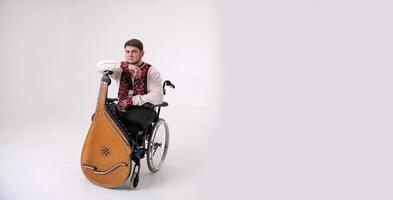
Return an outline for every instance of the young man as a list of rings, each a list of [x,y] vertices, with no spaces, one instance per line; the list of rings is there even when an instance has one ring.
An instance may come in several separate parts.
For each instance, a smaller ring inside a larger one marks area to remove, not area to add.
[[[98,71],[102,73],[106,70],[113,71],[113,74],[109,76],[116,81],[118,88],[118,98],[119,100],[116,107],[111,107],[111,110],[116,111],[121,120],[125,123],[128,130],[131,135],[126,136],[129,142],[136,132],[143,130],[149,126],[157,116],[157,114],[153,109],[140,106],[146,103],[150,103],[157,106],[163,102],[163,97],[162,80],[158,71],[154,67],[147,63],[142,61],[144,53],[142,42],[136,39],[131,39],[124,44],[125,56],[125,61],[103,60],[97,64]]]
[[[162,80],[158,71],[152,66],[142,60],[144,53],[142,42],[136,39],[131,39],[124,44],[125,56],[125,61],[103,60],[97,64],[98,71],[102,73],[103,71],[108,70],[113,71],[111,77],[116,81],[118,88],[118,98],[119,100],[117,106],[118,110],[123,111],[131,111],[133,106],[140,106],[147,102],[156,105],[161,104],[163,100]]]

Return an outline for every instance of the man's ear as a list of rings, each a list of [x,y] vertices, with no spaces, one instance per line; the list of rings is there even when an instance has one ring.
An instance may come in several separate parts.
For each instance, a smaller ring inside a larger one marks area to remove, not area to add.
[[[141,57],[143,57],[145,52],[144,51],[143,49],[141,52]]]

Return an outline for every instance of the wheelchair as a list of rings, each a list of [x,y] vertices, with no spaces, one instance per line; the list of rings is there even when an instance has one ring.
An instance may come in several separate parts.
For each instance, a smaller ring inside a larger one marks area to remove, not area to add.
[[[147,158],[146,159],[149,170],[154,173],[158,171],[164,162],[168,150],[169,140],[169,130],[167,122],[160,117],[161,108],[169,106],[166,101],[159,105],[155,105],[147,103],[141,106],[135,106],[130,109],[137,108],[151,110],[154,114],[153,119],[146,124],[133,123],[127,122],[121,119],[120,114],[116,107],[117,98],[106,98],[105,105],[105,109],[109,110],[111,114],[111,117],[126,138],[132,150],[132,162],[134,162],[134,167],[130,169],[132,171],[129,185],[131,189],[135,189],[139,182],[140,163],[141,159]],[[163,93],[165,96],[167,87],[174,89],[175,85],[168,80],[165,80],[162,85]],[[110,71],[106,71],[105,74],[111,74]],[[92,119],[95,117],[93,112]]]

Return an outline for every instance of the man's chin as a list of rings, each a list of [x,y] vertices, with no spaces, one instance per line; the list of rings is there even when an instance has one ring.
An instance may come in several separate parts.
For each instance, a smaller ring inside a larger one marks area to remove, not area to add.
[[[138,63],[140,61],[129,61],[127,62],[134,65]]]

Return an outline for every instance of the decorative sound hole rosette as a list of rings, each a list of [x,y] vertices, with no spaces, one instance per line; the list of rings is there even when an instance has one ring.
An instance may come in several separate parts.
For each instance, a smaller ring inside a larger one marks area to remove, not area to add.
[[[109,155],[111,152],[109,148],[105,146],[101,148],[101,153],[105,156],[109,156]]]

